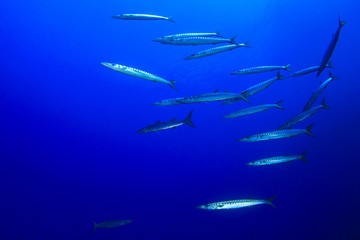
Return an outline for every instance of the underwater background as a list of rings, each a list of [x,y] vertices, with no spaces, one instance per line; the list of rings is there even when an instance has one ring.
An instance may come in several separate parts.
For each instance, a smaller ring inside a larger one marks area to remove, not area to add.
[[[359,130],[360,115],[359,49],[360,2],[352,0],[334,1],[284,0],[208,1],[203,0],[161,1],[110,1],[80,0],[76,1],[2,0],[0,4],[0,68],[1,184],[0,239],[188,239],[360,239],[360,184]],[[234,119],[220,119],[226,114],[251,106],[243,101],[226,105],[217,102],[171,106],[153,106],[153,101],[213,92],[217,89],[238,92],[274,76],[275,72],[236,76],[228,74],[246,67],[290,64],[294,71],[319,64],[337,26],[339,14],[347,23],[342,30],[339,41],[331,60],[335,68],[330,71],[339,79],[330,84],[318,101],[324,97],[332,110],[323,110],[296,126],[303,128],[313,123],[316,139],[305,135],[294,138],[254,143],[242,143],[235,140],[253,134],[273,130],[301,111],[312,92],[329,76],[327,68],[318,79],[315,73],[296,78],[281,80],[250,98],[252,105],[282,101],[286,111],[272,110]],[[153,39],[170,34],[216,31],[229,38],[236,35],[239,42],[251,41],[252,48],[242,48],[199,59],[183,60],[186,56],[213,46],[175,46],[156,43]],[[266,199],[276,194],[276,209],[266,205],[227,211],[204,211],[194,207],[213,202],[246,198]],[[102,66],[99,62],[113,62],[141,69],[171,80],[177,80],[178,93],[165,84],[153,82],[119,73]],[[195,128],[185,126],[157,133],[137,134],[136,131],[159,120],[184,119],[192,109]],[[309,164],[300,161],[264,167],[248,167],[244,163],[271,156],[302,153],[307,150]],[[110,18],[120,13],[145,13],[173,17],[176,23],[164,21],[128,21]],[[130,219],[135,221],[119,229],[98,229],[92,234],[93,222]]]

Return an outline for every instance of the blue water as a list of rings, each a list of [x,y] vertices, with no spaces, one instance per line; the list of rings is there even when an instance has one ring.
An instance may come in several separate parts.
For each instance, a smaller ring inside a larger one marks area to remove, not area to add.
[[[360,51],[358,1],[262,0],[184,1],[82,1],[3,0],[0,4],[0,20],[1,72],[0,87],[1,165],[0,169],[1,191],[0,239],[187,239],[360,239],[360,210],[359,105],[360,101],[358,72]],[[305,135],[287,139],[255,143],[240,143],[237,139],[253,134],[273,130],[301,111],[312,93],[328,76],[328,69],[318,78],[314,74],[279,81],[250,98],[252,105],[282,101],[286,111],[276,109],[235,119],[221,119],[225,114],[251,106],[243,101],[226,105],[216,103],[169,106],[152,106],[153,101],[211,92],[217,89],[238,92],[272,77],[276,73],[266,73],[244,76],[233,76],[228,73],[247,67],[291,64],[292,70],[318,65],[338,25],[338,13],[346,21],[332,59],[336,68],[331,72],[340,79],[332,82],[315,105],[325,96],[331,110],[323,110],[296,126],[305,127],[313,123],[315,138]],[[242,48],[200,59],[184,61],[184,57],[212,46],[172,46],[151,42],[155,38],[175,33],[219,31],[228,38],[236,35],[239,42],[251,41],[253,48]],[[278,194],[274,202],[278,210],[267,205],[228,211],[204,211],[194,207],[212,202],[245,198],[265,199]],[[177,80],[178,93],[165,84],[152,82],[113,71],[103,66],[99,62],[113,62],[141,69],[171,80]],[[137,130],[159,120],[182,119],[193,109],[194,128],[185,126],[156,133],[136,134]],[[308,149],[309,164],[299,161],[287,164],[264,167],[247,167],[244,163],[271,156],[301,153]],[[112,15],[122,13],[147,13],[173,17],[177,23],[162,21],[130,21],[111,19]],[[91,236],[92,222],[128,219],[135,221],[120,229],[98,229]]]

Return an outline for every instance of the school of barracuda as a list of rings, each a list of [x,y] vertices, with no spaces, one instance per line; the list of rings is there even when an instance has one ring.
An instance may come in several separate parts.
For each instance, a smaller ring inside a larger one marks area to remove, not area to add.
[[[152,104],[162,106],[220,101],[224,104],[232,103],[242,100],[251,103],[248,98],[262,90],[266,89],[271,85],[279,80],[285,79],[291,77],[297,77],[312,73],[317,72],[317,78],[327,68],[335,68],[330,61],[333,52],[339,39],[341,29],[346,24],[339,18],[339,25],[323,57],[319,66],[314,66],[299,70],[287,76],[280,75],[280,70],[291,71],[290,64],[279,66],[257,66],[240,70],[230,73],[232,75],[240,75],[253,74],[274,71],[278,71],[276,76],[253,86],[238,93],[232,93],[228,91],[218,91],[185,97],[181,97],[163,100],[154,103]],[[258,133],[250,136],[239,139],[240,142],[252,142],[265,141],[277,139],[290,138],[303,134],[316,137],[311,131],[314,125],[312,124],[306,128],[302,129],[292,129],[292,126],[306,119],[322,109],[330,109],[325,103],[325,97],[319,106],[313,107],[312,106],[332,81],[338,79],[329,71],[329,78],[322,83],[315,91],[305,105],[304,110],[286,122],[277,129],[262,133]],[[235,36],[231,38],[226,38],[218,32],[208,33],[180,33],[157,38],[152,41],[173,45],[193,45],[226,44],[221,46],[207,49],[193,54],[184,59],[195,59],[213,55],[243,47],[251,48],[249,41],[242,43],[238,43]],[[200,209],[211,210],[234,209],[266,204],[275,207],[272,202],[276,195],[268,199],[243,199],[222,201],[201,205],[196,208]],[[174,81],[164,79],[154,74],[143,71],[135,68],[113,63],[102,62],[101,64],[113,70],[136,77],[167,84],[175,90],[178,91],[174,84]],[[192,127],[195,127],[191,120],[193,109],[184,120],[178,120],[174,119],[162,122],[158,121],[137,131],[137,133],[146,133],[175,128],[186,124]],[[305,156],[307,151],[300,155],[287,155],[270,157],[246,163],[247,166],[264,166],[292,162],[296,160],[300,160],[308,162]],[[281,105],[282,101],[272,104],[264,104],[239,110],[222,117],[225,119],[236,118],[272,109],[278,109],[285,110]],[[120,15],[111,16],[116,19],[129,20],[163,20],[175,23],[175,21],[170,17],[145,14],[120,14]],[[94,231],[98,228],[108,228],[119,227],[132,222],[132,220],[118,220],[114,221],[108,221],[98,224],[94,223]]]

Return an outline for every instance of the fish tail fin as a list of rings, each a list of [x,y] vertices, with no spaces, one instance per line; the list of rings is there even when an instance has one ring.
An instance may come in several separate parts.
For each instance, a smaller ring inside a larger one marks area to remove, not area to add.
[[[168,17],[167,20],[171,22],[176,23],[172,18],[173,17]]]
[[[334,76],[331,72],[330,70],[329,73],[329,77],[333,79],[334,80],[338,80],[338,78]]]
[[[251,104],[251,102],[244,96],[242,96],[244,95],[240,93],[239,95],[240,99],[242,99],[248,103]]]
[[[94,226],[92,231],[92,235],[98,227],[98,223],[97,225],[95,221],[93,221]]]
[[[324,69],[321,67],[320,68],[317,73],[317,77],[319,77],[321,73],[322,73]]]
[[[332,109],[330,107],[326,105],[325,98],[324,98],[321,103],[321,106],[325,109]]]
[[[343,27],[346,23],[346,21],[342,21],[340,15],[339,16],[339,23],[340,27]]]
[[[286,77],[280,74],[280,69],[277,74],[277,80],[287,79],[286,78]]]
[[[316,137],[311,131],[314,125],[315,124],[311,124],[311,125],[305,128],[305,133],[310,136],[315,137]]]
[[[177,80],[171,80],[170,79],[169,84],[174,90],[178,91],[178,89],[176,88],[174,84],[176,81]]]
[[[276,107],[280,109],[284,110],[286,109],[281,106],[281,105],[283,101],[283,100],[280,101],[276,103],[277,106]]]
[[[215,32],[217,36],[218,37],[224,38],[225,37],[221,35],[220,31],[217,31]]]
[[[266,200],[268,204],[275,208],[277,208],[273,203],[272,201],[277,197],[277,194],[267,199]]]
[[[237,36],[236,34],[235,36],[230,39],[230,42],[234,44],[238,44],[235,40]]]
[[[330,68],[336,68],[332,65],[332,61],[331,61],[326,65]]]
[[[191,119],[193,112],[193,110],[191,110],[191,111],[188,115],[186,119],[183,121],[190,126],[195,128],[195,126],[192,122]]]
[[[254,47],[250,45],[250,41],[246,41],[244,44],[244,47],[252,48]]]
[[[284,70],[291,71],[293,70],[290,69],[290,65],[292,64],[288,64],[284,66]]]
[[[303,162],[309,163],[309,162],[306,157],[306,155],[308,152],[309,151],[305,151],[304,153],[300,155],[300,160],[305,161]]]

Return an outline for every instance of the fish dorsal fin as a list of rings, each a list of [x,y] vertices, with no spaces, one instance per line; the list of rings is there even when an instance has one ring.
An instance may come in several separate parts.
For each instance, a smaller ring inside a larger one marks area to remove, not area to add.
[[[171,120],[171,121],[175,121],[176,119],[176,117]]]
[[[218,89],[217,89],[213,92],[216,93],[220,90]]]
[[[155,124],[160,123],[160,120],[159,120],[155,122]]]

